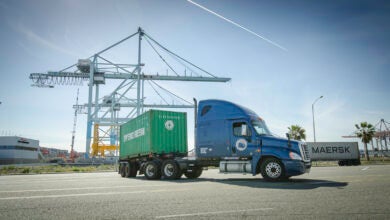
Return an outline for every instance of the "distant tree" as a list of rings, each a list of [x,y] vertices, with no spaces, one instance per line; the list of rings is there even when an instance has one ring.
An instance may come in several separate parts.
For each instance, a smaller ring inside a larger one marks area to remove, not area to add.
[[[373,137],[375,132],[375,128],[370,124],[366,122],[362,122],[361,121],[360,126],[357,124],[355,124],[356,129],[355,133],[357,136],[357,137],[361,138],[362,142],[364,143],[364,147],[365,157],[367,161],[369,161],[369,157],[368,153],[367,144],[371,141]]]
[[[287,133],[289,133],[291,138],[297,140],[302,141],[300,140],[305,140],[306,138],[306,133],[305,129],[304,129],[298,125],[290,125],[292,126],[288,127],[289,132]]]

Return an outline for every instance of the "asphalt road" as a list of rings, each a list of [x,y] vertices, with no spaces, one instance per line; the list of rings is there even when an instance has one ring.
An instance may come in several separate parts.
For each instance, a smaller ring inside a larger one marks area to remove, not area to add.
[[[390,166],[359,166],[355,167],[332,167],[312,168],[311,173],[293,178],[286,182],[272,183],[266,182],[259,176],[235,174],[219,174],[217,170],[206,170],[198,180],[189,180],[185,178],[175,181],[148,181],[142,175],[132,179],[122,178],[116,173],[51,174],[35,175],[0,176],[0,219],[390,219]]]

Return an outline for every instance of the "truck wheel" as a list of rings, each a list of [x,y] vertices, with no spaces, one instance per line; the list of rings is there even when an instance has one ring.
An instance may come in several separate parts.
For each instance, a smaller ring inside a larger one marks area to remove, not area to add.
[[[125,177],[125,168],[123,164],[121,164],[119,170],[121,177]]]
[[[161,169],[162,176],[166,179],[171,180],[176,179],[181,177],[181,172],[179,167],[177,163],[173,160],[167,160],[163,162]]]
[[[159,179],[161,178],[161,172],[160,167],[158,163],[154,161],[150,161],[145,164],[145,169],[144,173],[146,178],[150,180]]]
[[[192,172],[185,172],[184,175],[189,179],[195,179],[199,177],[200,175],[201,177],[202,172],[202,168],[198,167],[197,168],[193,168]]]
[[[138,170],[136,164],[137,166],[137,164],[133,162],[131,163],[130,164],[130,170],[129,177],[136,177],[137,173]]]
[[[338,165],[341,166],[345,166],[346,164],[347,163],[343,160],[342,160],[338,162]]]
[[[266,181],[279,181],[283,179],[284,179],[285,173],[284,175],[284,170],[282,164],[278,159],[272,158],[267,158],[261,165],[261,174]]]
[[[129,163],[126,163],[124,166],[124,168],[125,172],[124,170],[125,176],[126,178],[130,177],[130,168]]]

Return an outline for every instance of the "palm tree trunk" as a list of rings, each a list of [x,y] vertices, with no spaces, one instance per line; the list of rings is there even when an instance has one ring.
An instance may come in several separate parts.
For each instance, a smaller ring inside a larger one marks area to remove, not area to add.
[[[367,146],[367,143],[364,143],[364,150],[365,154],[365,158],[368,162],[370,159],[369,158]]]

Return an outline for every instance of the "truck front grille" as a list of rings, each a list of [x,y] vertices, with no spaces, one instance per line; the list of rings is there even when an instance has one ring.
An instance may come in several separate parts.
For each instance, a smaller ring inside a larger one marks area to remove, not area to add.
[[[303,143],[305,144],[301,144],[301,153],[304,161],[308,161],[310,160],[310,156],[309,149],[307,145],[308,144]]]

